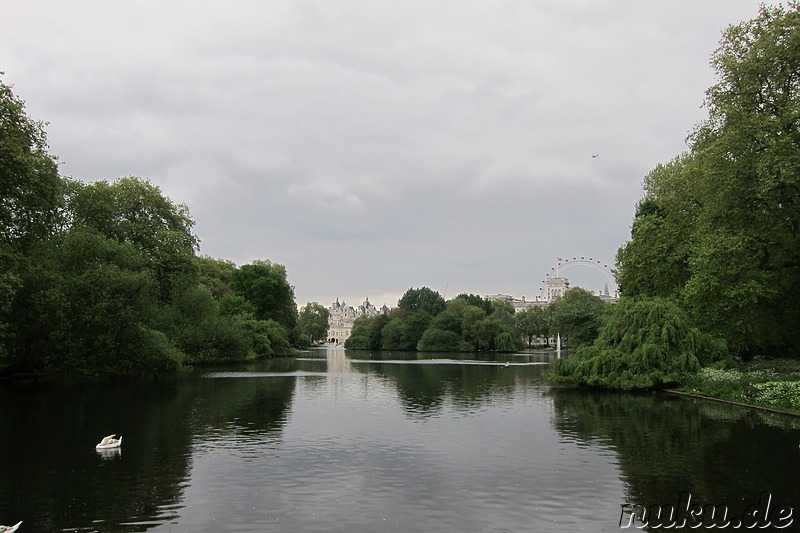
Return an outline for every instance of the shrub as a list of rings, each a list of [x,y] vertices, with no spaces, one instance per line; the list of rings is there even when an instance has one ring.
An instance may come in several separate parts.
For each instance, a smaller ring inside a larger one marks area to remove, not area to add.
[[[725,351],[723,343],[691,327],[683,311],[672,301],[661,298],[644,299],[623,299],[608,308],[603,317],[598,337],[592,345],[580,346],[574,355],[564,360],[557,361],[551,376],[557,380],[602,387],[628,390],[652,388],[677,383],[685,373],[699,371],[701,363],[721,358]]]

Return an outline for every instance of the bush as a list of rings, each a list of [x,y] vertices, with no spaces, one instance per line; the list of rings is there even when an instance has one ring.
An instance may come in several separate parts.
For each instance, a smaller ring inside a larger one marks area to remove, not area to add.
[[[435,352],[458,351],[460,345],[462,341],[461,336],[454,332],[442,330],[434,327],[429,327],[423,334],[417,346],[417,351],[431,351]]]
[[[756,402],[760,405],[781,409],[800,411],[800,382],[794,381],[772,381],[758,384],[759,391],[755,398]]]
[[[702,363],[720,359],[725,353],[724,344],[692,327],[681,309],[674,302],[661,298],[639,299],[623,299],[609,307],[603,317],[597,340],[592,345],[579,347],[574,355],[567,359],[557,361],[551,374],[553,379],[601,387],[627,390],[652,388],[677,383],[685,374],[698,371]]]

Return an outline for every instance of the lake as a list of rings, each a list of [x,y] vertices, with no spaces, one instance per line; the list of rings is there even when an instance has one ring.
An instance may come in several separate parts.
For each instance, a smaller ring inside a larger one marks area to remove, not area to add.
[[[481,355],[347,352],[341,349],[314,349],[295,359],[277,359],[199,370],[183,381],[69,388],[22,383],[0,388],[0,524],[23,522],[20,533],[40,531],[427,532],[620,531],[658,523],[655,512],[684,507],[707,520],[712,505],[731,528],[770,524],[791,532],[799,527],[800,418],[668,395],[599,393],[549,385],[542,376],[554,356],[550,353]],[[123,435],[123,446],[117,451],[96,452],[95,444],[110,432]]]

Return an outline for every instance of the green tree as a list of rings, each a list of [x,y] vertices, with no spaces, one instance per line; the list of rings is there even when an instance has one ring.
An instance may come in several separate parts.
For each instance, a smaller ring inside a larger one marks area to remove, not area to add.
[[[427,287],[422,287],[416,290],[412,287],[404,294],[398,302],[398,307],[412,313],[419,311],[424,311],[432,316],[436,316],[445,309],[446,305],[445,301],[439,293]]]
[[[164,332],[167,336],[184,354],[186,363],[205,363],[229,360],[240,361],[255,356],[255,344],[253,335],[244,324],[242,315],[221,314],[220,304],[206,287],[198,284],[176,293],[171,302],[164,307],[159,324],[159,330]]]
[[[502,331],[495,337],[494,342],[495,350],[499,352],[512,352],[518,350],[519,346],[518,338],[507,331]]]
[[[452,331],[444,330],[434,327],[428,327],[424,332],[417,346],[417,351],[431,351],[436,352],[457,351],[461,351],[463,342],[462,336]]]
[[[311,342],[323,340],[327,337],[329,313],[327,309],[321,305],[315,302],[308,302],[300,311],[298,319],[297,327],[299,338],[306,339]]]
[[[115,241],[88,229],[75,229],[62,238],[46,240],[31,250],[30,260],[21,274],[22,285],[13,304],[17,330],[15,348],[16,360],[30,370],[63,370],[95,379],[105,379],[116,376],[146,375],[154,371],[175,369],[181,362],[182,356],[163,335],[153,327],[157,312],[157,284],[154,276],[145,267],[147,258],[131,243]]]
[[[722,358],[726,352],[724,342],[713,338],[692,327],[686,313],[672,301],[662,298],[623,298],[617,303],[610,305],[604,315],[598,337],[593,343],[580,345],[572,356],[556,362],[553,372],[556,379],[601,387],[625,389],[644,389],[677,383],[684,373],[697,371],[701,364]]]
[[[8,374],[22,370],[65,371],[94,379],[137,376],[178,368],[180,364],[293,353],[289,339],[297,320],[293,289],[288,284],[284,267],[259,261],[240,272],[232,262],[194,256],[199,247],[187,206],[174,203],[149,181],[134,177],[88,183],[59,177],[56,158],[48,154],[43,124],[26,116],[23,102],[0,80],[0,368]],[[238,275],[239,291],[232,293]]]
[[[494,316],[488,316],[478,321],[474,324],[471,332],[471,336],[473,343],[478,350],[484,351],[493,350],[495,338],[503,331],[502,322]]]
[[[486,349],[481,346],[489,344],[481,336],[478,327],[479,323],[486,318],[486,313],[482,308],[472,305],[466,305],[462,311],[462,321],[461,325],[462,329],[462,334],[466,342],[470,344],[475,349]]]
[[[194,262],[198,275],[198,281],[210,290],[214,298],[218,300],[231,292],[230,283],[233,273],[236,269],[236,265],[232,261],[223,259],[217,259],[204,255],[194,257]]]
[[[256,307],[241,295],[232,292],[224,295],[219,301],[219,308],[221,314],[229,316],[246,316],[255,317],[256,311]]]
[[[100,181],[85,185],[78,182],[69,182],[68,207],[73,228],[85,228],[120,242],[130,243],[144,254],[147,260],[147,268],[153,272],[159,284],[159,294],[162,301],[168,300],[178,285],[186,283],[187,278],[193,282],[196,278],[195,253],[198,247],[198,238],[191,232],[194,223],[189,214],[188,207],[183,204],[176,204],[162,194],[159,188],[148,181],[134,177],[124,177],[111,183]]]
[[[691,135],[690,153],[654,170],[645,180],[645,198],[640,202],[630,241],[618,253],[618,275],[623,295],[668,296],[678,299],[701,329],[721,333],[731,348],[745,356],[760,353],[797,355],[800,351],[800,308],[793,303],[800,298],[800,85],[797,80],[800,69],[800,15],[796,1],[785,7],[762,6],[756,18],[728,28],[711,60],[719,81],[707,90],[705,103],[710,115]]]
[[[684,297],[698,323],[707,329],[722,332],[730,343],[748,351],[763,350],[797,353],[800,347],[800,311],[794,303],[800,296],[800,87],[797,74],[800,70],[800,15],[797,2],[789,2],[789,8],[761,6],[759,15],[753,20],[728,28],[712,59],[719,81],[707,91],[708,120],[696,130],[692,149],[706,160],[706,181],[701,184],[708,199],[698,221],[698,250],[692,264],[695,274],[688,284]],[[701,301],[712,296],[714,301]]]
[[[45,123],[33,120],[26,114],[24,102],[13,93],[12,87],[0,81],[0,241],[14,250],[25,250],[30,244],[51,235],[58,226],[59,215],[63,197],[63,182],[58,174],[57,159],[47,152],[48,146],[44,129]]]
[[[691,186],[702,176],[702,167],[698,159],[688,154],[683,154],[666,165],[659,165],[644,178],[645,196],[637,205],[631,232],[632,239],[620,248],[617,254],[617,279],[621,292],[628,296],[646,295],[672,297],[678,296],[691,275],[689,263],[692,251],[693,233],[702,202],[698,191]]]
[[[417,346],[425,331],[429,326],[432,320],[431,314],[424,310],[420,310],[408,316],[403,322],[401,336],[401,349],[409,351],[417,350]]]
[[[601,318],[606,304],[601,298],[579,287],[569,289],[565,296],[550,304],[552,315],[553,329],[574,346],[591,343],[597,338]]]
[[[483,310],[486,314],[490,314],[492,312],[491,303],[488,299],[475,294],[461,293],[453,300],[461,300],[467,303],[467,304],[475,306]]]
[[[20,285],[20,281],[16,255],[12,253],[6,243],[0,243],[0,370],[11,361],[10,353],[8,346],[11,342],[13,338],[13,328],[11,322],[12,301]]]
[[[43,122],[33,120],[26,114],[24,102],[14,94],[12,87],[0,80],[0,368],[15,361],[10,347],[16,333],[15,318],[12,309],[12,302],[21,285],[20,269],[25,268],[25,255],[30,247],[53,234],[59,226],[63,195],[64,183],[58,175],[57,159],[49,153]]]
[[[389,316],[381,314],[376,316],[370,317],[366,315],[362,315],[356,318],[350,335],[344,344],[345,348],[350,349],[362,349],[381,350],[383,341],[383,330],[389,321]]]
[[[533,340],[539,338],[547,338],[549,335],[550,324],[549,323],[548,311],[546,307],[536,306],[531,306],[519,311],[515,315],[515,327],[517,332],[526,342],[529,347],[533,345]]]
[[[447,308],[442,312],[432,319],[430,327],[445,331],[449,331],[454,333],[460,337],[462,333],[461,323],[462,321],[462,316],[448,302]]]
[[[406,348],[403,342],[403,329],[404,317],[394,314],[384,326],[382,330],[381,339],[381,349],[386,350],[405,350]]]
[[[493,300],[491,303],[491,314],[509,327],[513,329],[515,321],[515,315],[516,311],[514,307],[510,302],[502,300]]]
[[[283,265],[264,260],[256,260],[252,264],[244,265],[232,273],[230,285],[234,292],[242,296],[256,307],[255,317],[260,320],[274,320],[289,330],[294,330],[297,324],[297,311],[293,287],[288,283],[286,270]]]

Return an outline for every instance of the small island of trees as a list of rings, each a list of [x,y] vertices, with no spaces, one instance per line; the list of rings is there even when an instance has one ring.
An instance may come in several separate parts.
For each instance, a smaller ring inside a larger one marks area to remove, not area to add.
[[[594,339],[605,304],[601,298],[581,288],[572,289],[566,296],[545,307],[536,305],[517,311],[510,302],[498,299],[492,300],[473,294],[464,293],[446,302],[438,292],[426,287],[416,289],[412,287],[400,299],[397,307],[387,315],[361,316],[355,320],[351,336],[344,342],[347,349],[443,352],[478,352],[482,351],[511,352],[521,350],[535,344],[549,346],[552,337],[558,333],[576,343],[581,343],[588,339]]]

